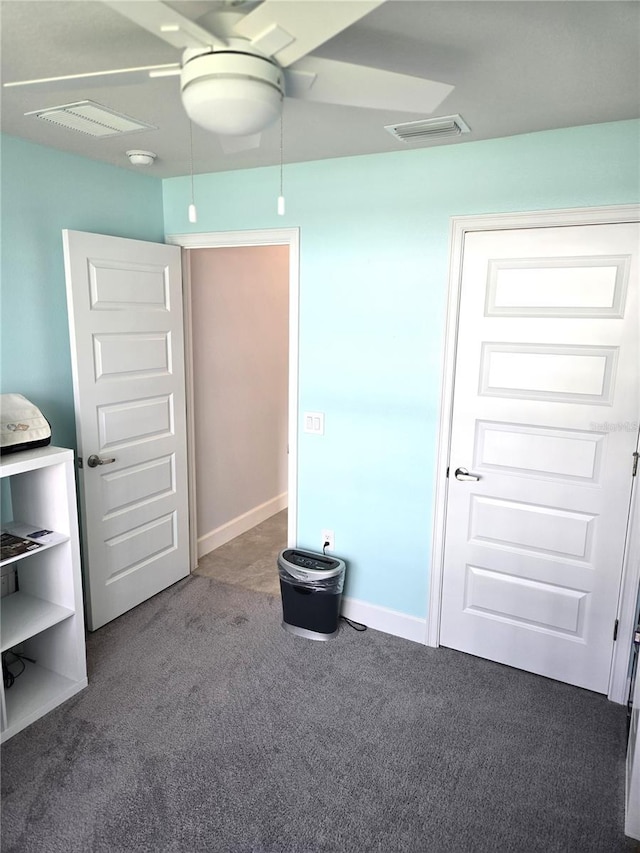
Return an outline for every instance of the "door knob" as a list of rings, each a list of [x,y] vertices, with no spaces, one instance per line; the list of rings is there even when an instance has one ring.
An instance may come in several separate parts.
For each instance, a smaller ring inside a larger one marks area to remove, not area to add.
[[[116,461],[116,458],[101,459],[97,454],[93,454],[88,457],[87,462],[88,467],[93,468],[97,467],[101,465],[110,464]]]
[[[460,467],[456,469],[454,476],[457,480],[464,481],[479,481],[480,477],[476,475],[469,473],[467,469]]]

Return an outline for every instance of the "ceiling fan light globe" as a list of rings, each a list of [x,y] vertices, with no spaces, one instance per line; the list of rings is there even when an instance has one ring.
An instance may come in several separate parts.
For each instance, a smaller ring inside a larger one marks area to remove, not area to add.
[[[274,122],[280,116],[284,89],[283,72],[279,66],[264,56],[249,52],[243,43],[232,45],[233,49],[216,51],[187,57],[181,72],[181,85],[183,105],[191,120],[205,129],[218,134],[235,136],[256,134]]]
[[[183,105],[190,119],[208,131],[224,135],[234,136],[255,134],[272,124],[278,119],[282,106],[282,93],[267,83],[251,79],[208,78],[195,81],[183,90]]]

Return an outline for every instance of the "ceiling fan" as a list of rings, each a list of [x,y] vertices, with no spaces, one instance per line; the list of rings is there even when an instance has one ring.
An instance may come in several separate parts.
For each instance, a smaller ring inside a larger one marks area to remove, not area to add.
[[[434,111],[455,87],[444,83],[345,62],[309,56],[310,52],[378,7],[385,0],[264,0],[245,15],[239,10],[242,0],[220,3],[210,31],[159,0],[104,0],[107,6],[175,47],[183,50],[181,62],[4,83],[5,87],[34,86],[53,88],[84,81],[107,85],[137,82],[141,79],[179,75],[183,107],[190,119],[207,130],[228,137],[247,137],[247,147],[258,146],[260,132],[279,118],[284,97],[373,109],[394,110],[426,114]]]

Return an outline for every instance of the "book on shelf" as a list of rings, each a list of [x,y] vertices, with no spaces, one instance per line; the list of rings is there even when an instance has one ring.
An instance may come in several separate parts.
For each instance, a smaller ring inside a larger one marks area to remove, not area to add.
[[[33,540],[16,535],[8,531],[0,531],[0,561],[8,560],[41,547],[41,543]]]

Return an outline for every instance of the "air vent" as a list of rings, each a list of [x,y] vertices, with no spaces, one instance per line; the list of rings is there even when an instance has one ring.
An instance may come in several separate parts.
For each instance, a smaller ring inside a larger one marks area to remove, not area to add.
[[[408,143],[420,143],[448,137],[455,137],[470,132],[470,128],[459,115],[454,115],[385,126],[385,129],[401,142]]]
[[[122,114],[113,111],[99,104],[88,100],[24,113],[63,127],[96,137],[104,138],[146,130],[156,130],[155,126],[144,123]]]

